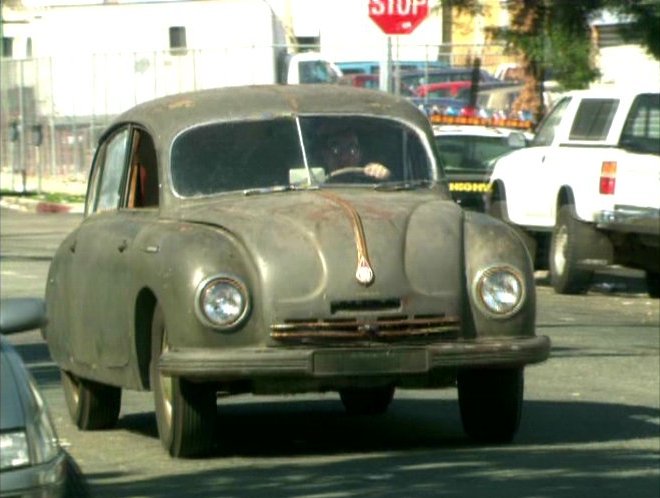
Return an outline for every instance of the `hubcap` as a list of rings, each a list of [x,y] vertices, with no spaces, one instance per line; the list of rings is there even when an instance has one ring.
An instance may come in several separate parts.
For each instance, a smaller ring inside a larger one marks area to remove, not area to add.
[[[80,394],[80,382],[75,378],[74,378],[72,374],[67,373],[66,375],[71,386],[72,387],[71,392],[74,403],[77,405],[79,404]]]
[[[164,375],[159,372],[158,374],[164,411],[168,427],[171,427],[172,419],[172,378]],[[166,332],[164,329],[162,342],[161,353],[166,353],[169,349],[167,342]]]
[[[556,272],[560,275],[564,273],[566,264],[566,252],[568,237],[567,228],[563,225],[558,228],[555,239],[553,259]]]

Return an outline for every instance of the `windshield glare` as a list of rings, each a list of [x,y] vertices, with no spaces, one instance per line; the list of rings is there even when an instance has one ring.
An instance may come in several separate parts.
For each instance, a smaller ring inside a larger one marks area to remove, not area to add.
[[[171,173],[174,190],[180,195],[186,197],[237,191],[283,187],[307,187],[341,185],[371,186],[385,183],[412,182],[423,180],[434,180],[433,163],[419,136],[411,129],[397,121],[382,118],[345,116],[339,117],[308,117],[291,117],[268,120],[228,122],[203,125],[186,131],[175,140],[172,148]]]

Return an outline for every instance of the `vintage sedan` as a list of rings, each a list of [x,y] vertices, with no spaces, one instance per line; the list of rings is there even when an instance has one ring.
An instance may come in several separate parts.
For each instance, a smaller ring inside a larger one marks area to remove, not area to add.
[[[478,441],[510,441],[518,429],[523,399],[523,367],[549,357],[549,338],[535,335],[535,286],[528,252],[509,226],[483,213],[464,212],[452,199],[438,158],[430,121],[407,100],[377,91],[330,85],[235,87],[169,96],[139,105],[118,117],[101,136],[91,169],[84,220],[61,244],[50,267],[46,293],[49,321],[43,332],[59,369],[70,414],[80,429],[110,428],[119,418],[122,389],[153,390],[158,430],[163,446],[174,457],[205,455],[223,440],[216,419],[218,394],[336,392],[350,414],[375,414],[385,412],[397,387],[433,388],[457,386],[464,431]],[[346,158],[340,169],[329,169],[332,154]]]

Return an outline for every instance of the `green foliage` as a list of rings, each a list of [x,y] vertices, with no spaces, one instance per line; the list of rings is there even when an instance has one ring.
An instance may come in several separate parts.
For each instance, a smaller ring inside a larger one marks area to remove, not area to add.
[[[641,43],[655,59],[660,59],[660,0],[509,0],[507,5],[512,17],[512,26],[508,28],[489,28],[489,32],[496,39],[504,42],[508,50],[522,54],[528,63],[528,73],[539,81],[549,69],[552,73],[551,77],[567,89],[584,88],[600,75],[593,63],[592,52],[593,48],[589,23],[590,19],[601,9],[608,9],[630,21],[622,31],[623,38]],[[465,12],[476,13],[484,3],[477,0],[443,0],[442,5],[449,4]]]
[[[660,60],[660,1],[656,0],[603,0],[603,5],[619,15],[629,15],[631,22],[625,26],[622,32],[624,39],[640,43],[646,48],[648,53],[656,59]]]
[[[61,203],[84,203],[85,199],[85,195],[74,194],[60,193],[46,193],[39,196],[44,200],[48,202]]]

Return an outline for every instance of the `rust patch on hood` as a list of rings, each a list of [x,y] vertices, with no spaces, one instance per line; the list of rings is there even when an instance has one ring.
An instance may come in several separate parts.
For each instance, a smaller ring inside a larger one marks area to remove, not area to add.
[[[194,107],[195,103],[192,99],[180,99],[170,103],[168,106],[169,109],[187,108],[191,108]]]
[[[357,255],[357,265],[355,277],[359,283],[365,286],[371,285],[375,281],[375,276],[368,255],[368,249],[362,221],[358,212],[349,202],[334,193],[326,191],[318,191],[317,193],[334,203],[343,209],[348,216],[353,229]]]

